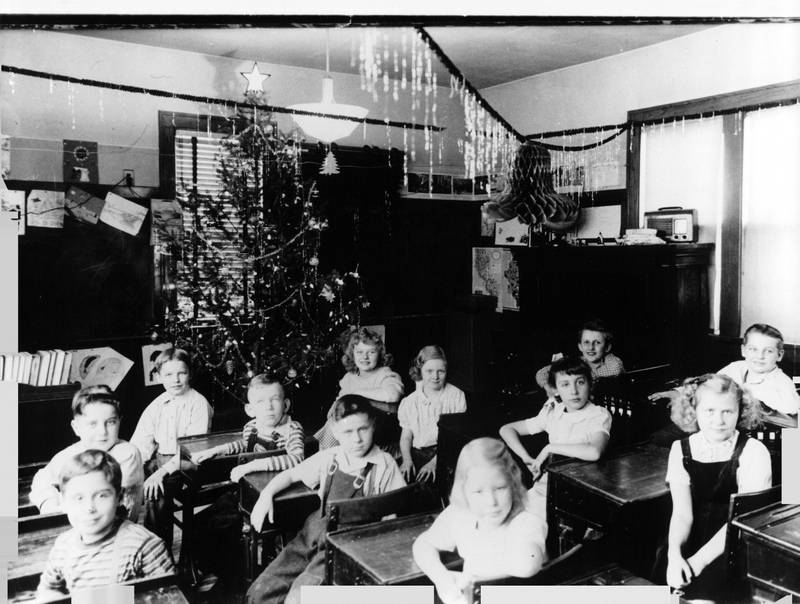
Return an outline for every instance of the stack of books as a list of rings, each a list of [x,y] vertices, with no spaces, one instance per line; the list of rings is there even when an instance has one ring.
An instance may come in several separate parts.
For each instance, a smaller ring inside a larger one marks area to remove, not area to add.
[[[37,351],[36,353],[21,352],[0,354],[0,375],[3,381],[9,381],[36,386],[52,386],[70,384],[69,380],[72,361],[72,351],[56,350]]]

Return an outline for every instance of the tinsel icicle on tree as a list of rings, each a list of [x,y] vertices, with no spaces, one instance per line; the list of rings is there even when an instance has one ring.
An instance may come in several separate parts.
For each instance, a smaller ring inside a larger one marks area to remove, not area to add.
[[[320,267],[320,237],[328,222],[321,213],[315,182],[302,180],[302,149],[298,140],[280,133],[272,114],[256,107],[264,102],[262,92],[249,90],[233,121],[234,133],[222,140],[218,173],[223,188],[218,196],[193,192],[193,182],[177,183],[187,189],[190,207],[183,207],[185,230],[178,268],[176,303],[153,335],[189,349],[217,382],[239,397],[240,387],[253,375],[264,371],[275,375],[286,384],[306,385],[316,371],[339,360],[338,337],[349,325],[357,324],[363,300],[357,267],[349,267],[349,272],[333,270],[323,273]]]

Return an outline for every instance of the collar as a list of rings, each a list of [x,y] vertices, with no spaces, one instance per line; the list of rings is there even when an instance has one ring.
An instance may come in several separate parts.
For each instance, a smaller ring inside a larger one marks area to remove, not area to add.
[[[76,547],[84,549],[92,549],[100,547],[107,542],[113,540],[117,534],[124,520],[114,519],[112,528],[107,534],[98,540],[88,544],[84,542],[80,534],[75,529],[75,541]]]
[[[416,390],[419,394],[422,401],[429,404],[433,404],[440,401],[443,394],[448,385],[446,382],[440,391],[439,390],[439,395],[433,399],[426,394],[423,387],[423,383],[421,380],[418,382],[416,382]]]
[[[735,429],[732,436],[725,440],[720,442],[716,442],[710,441],[702,431],[699,431],[698,434],[703,446],[708,448],[710,450],[718,450],[723,451],[732,450],[735,446],[739,432]]]
[[[744,385],[752,384],[753,385],[757,385],[762,383],[766,381],[770,375],[772,375],[778,368],[777,366],[768,372],[762,373],[758,373],[751,371],[745,366],[743,377],[743,381]]]
[[[287,425],[291,421],[291,417],[288,413],[284,413],[279,422],[275,425],[268,428],[265,428],[263,434],[270,434],[275,431],[279,431]],[[255,424],[256,428],[261,432],[261,426],[258,426],[257,419],[253,418],[249,423]]]

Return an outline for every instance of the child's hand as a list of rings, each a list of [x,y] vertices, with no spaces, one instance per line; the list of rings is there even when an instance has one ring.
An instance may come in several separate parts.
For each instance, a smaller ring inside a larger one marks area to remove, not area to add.
[[[250,522],[257,532],[261,532],[265,518],[272,524],[274,519],[274,509],[272,496],[262,492],[252,510],[250,516]]]
[[[648,400],[653,401],[664,399],[668,399],[672,401],[680,396],[680,393],[676,390],[672,390],[656,392],[648,396]]]
[[[191,461],[196,465],[200,465],[204,461],[211,458],[215,457],[216,453],[213,449],[208,449],[193,453],[191,456]]]
[[[233,467],[230,473],[230,481],[237,482],[243,478],[247,474],[257,471],[254,467],[253,462],[250,462]]]
[[[242,435],[243,440],[248,441],[251,435],[257,436],[258,432],[257,428],[255,424],[246,424],[243,430]]]
[[[471,600],[465,592],[469,587],[470,583],[468,577],[461,572],[453,571],[448,571],[447,576],[435,584],[438,593],[440,598],[444,604],[465,604]]]
[[[436,475],[436,456],[422,467],[419,471],[417,475],[417,481],[422,482],[429,480],[434,483]]]
[[[166,475],[166,473],[161,467],[144,481],[143,486],[145,500],[156,500],[164,491],[163,480]]]
[[[694,577],[692,568],[688,561],[678,554],[674,556],[669,556],[666,575],[667,584],[674,589],[682,588],[688,585]]]
[[[542,474],[542,463],[537,459],[532,459],[529,464],[526,461],[526,465],[530,471],[533,477],[534,482],[540,478]]]
[[[415,471],[412,460],[405,460],[405,458],[399,468],[406,482],[411,482]]]

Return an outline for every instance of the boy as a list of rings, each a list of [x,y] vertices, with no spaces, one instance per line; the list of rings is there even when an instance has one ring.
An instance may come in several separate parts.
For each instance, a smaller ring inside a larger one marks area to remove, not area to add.
[[[81,389],[73,396],[72,407],[73,418],[71,425],[79,441],[57,453],[47,465],[35,474],[31,485],[30,500],[43,514],[61,512],[61,508],[58,488],[60,473],[65,464],[77,454],[88,449],[96,449],[108,452],[121,467],[122,502],[128,512],[128,518],[137,522],[141,509],[144,476],[141,455],[135,446],[118,438],[120,419],[120,402],[108,386],[100,385]]]
[[[172,573],[175,569],[163,542],[143,527],[118,516],[121,493],[121,470],[114,458],[104,451],[89,448],[64,462],[60,478],[61,508],[66,512],[71,528],[57,537],[40,578],[37,594],[37,602],[63,597],[64,592],[73,593],[79,590]]]
[[[395,461],[391,456],[374,445],[375,411],[368,398],[350,393],[337,399],[333,412],[333,432],[340,444],[319,452],[295,467],[280,473],[264,488],[251,513],[251,523],[259,533],[266,517],[271,523],[274,519],[273,496],[296,482],[302,482],[310,488],[319,487],[321,510],[309,515],[299,533],[279,554],[249,588],[246,600],[251,603],[259,602],[280,603],[294,604],[300,601],[300,585],[320,585],[324,579],[325,556],[326,505],[329,500],[373,495],[403,487],[405,482]]]
[[[593,379],[617,376],[625,372],[622,360],[611,352],[613,337],[611,330],[602,322],[597,319],[584,323],[579,333],[578,350],[580,351],[582,360],[590,367]],[[546,391],[548,398],[552,398],[557,394],[549,382],[550,364],[537,371],[535,379],[538,385]],[[559,354],[553,360],[564,356]]]
[[[179,437],[203,434],[208,432],[213,411],[205,397],[190,387],[190,356],[183,349],[169,348],[161,352],[155,363],[160,383],[165,387],[165,392],[152,401],[141,415],[131,441],[141,451],[146,479],[144,483],[145,513],[144,525],[164,540],[169,548],[172,544],[173,498],[179,491],[181,484],[177,472],[182,468],[191,470],[194,466],[187,460],[181,461],[177,441]]]
[[[286,454],[258,459],[235,467],[231,471],[231,480],[236,482],[249,473],[259,471],[281,471],[291,468],[304,460],[304,432],[300,423],[292,420],[289,414],[290,402],[286,397],[281,383],[265,374],[258,374],[249,381],[247,393],[247,402],[244,406],[246,414],[253,419],[245,424],[241,440],[231,442],[193,454],[191,462],[198,464],[207,459],[220,455],[228,455],[245,453],[252,439],[255,452],[278,450],[285,450]]]
[[[796,415],[800,406],[800,398],[790,377],[777,366],[784,354],[783,336],[779,330],[767,324],[753,324],[745,331],[741,348],[742,360],[733,362],[721,369],[719,373],[728,376],[751,393],[758,400],[771,409],[785,414]]]
[[[776,364],[783,358],[784,350],[783,338],[780,331],[768,324],[753,324],[744,331],[741,353],[744,360],[735,361],[722,368],[718,373],[730,377],[770,410],[789,415],[796,416],[800,407],[800,398],[792,381]],[[672,402],[681,395],[678,389],[655,393],[649,396],[650,400],[669,398]],[[694,432],[696,428],[695,424],[682,425],[676,416],[672,420],[685,432]],[[796,417],[787,419],[796,421]]]

